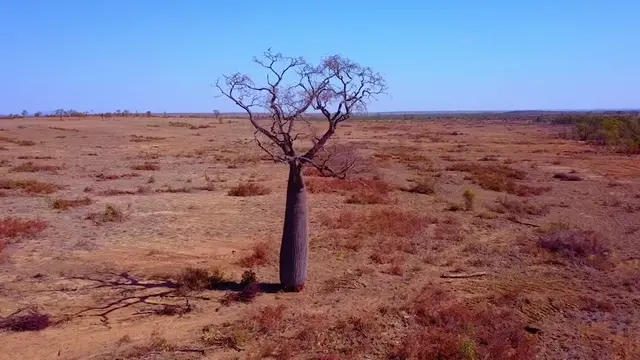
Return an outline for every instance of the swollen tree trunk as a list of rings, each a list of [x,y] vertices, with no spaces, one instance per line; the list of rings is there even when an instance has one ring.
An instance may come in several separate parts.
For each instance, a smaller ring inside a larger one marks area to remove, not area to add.
[[[288,183],[285,215],[283,232],[280,253],[280,281],[285,290],[292,291],[298,291],[303,288],[307,278],[308,264],[308,246],[309,242],[308,233],[308,219],[307,192],[302,175],[302,165],[297,161],[292,161],[290,165]]]

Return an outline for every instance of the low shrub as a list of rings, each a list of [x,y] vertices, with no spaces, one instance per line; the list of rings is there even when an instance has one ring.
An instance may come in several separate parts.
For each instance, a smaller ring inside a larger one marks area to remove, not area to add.
[[[590,231],[567,229],[562,229],[558,230],[554,230],[541,234],[536,245],[540,248],[563,257],[575,263],[590,264],[594,264],[601,263],[609,257],[610,251],[608,244],[604,237],[594,231]]]
[[[46,229],[48,225],[47,221],[35,220],[27,220],[11,217],[6,217],[0,220],[0,238],[30,237],[34,237]]]
[[[88,197],[77,199],[57,199],[52,202],[52,208],[60,210],[67,210],[71,208],[90,205],[94,202]]]
[[[38,165],[32,162],[26,162],[21,164],[10,169],[10,172],[37,172],[41,171],[54,172],[54,173],[59,170],[62,170],[62,167],[58,166],[50,165]]]
[[[50,183],[38,181],[39,180],[18,180],[0,179],[0,189],[13,190],[21,190],[25,193],[30,194],[50,194],[55,192],[61,189],[62,187],[58,185]]]
[[[44,330],[53,324],[48,314],[43,314],[37,311],[33,310],[26,314],[22,314],[18,313],[3,319],[0,319],[0,329],[15,332],[38,331]]]
[[[134,170],[136,170],[143,171],[141,170],[152,171],[159,170],[160,168],[160,166],[158,164],[149,162],[146,162],[142,164],[137,164],[130,167]]]
[[[273,253],[268,243],[264,242],[260,242],[253,246],[251,254],[241,259],[238,264],[243,267],[250,267],[263,266],[269,264],[273,259]]]
[[[555,173],[553,176],[553,178],[558,179],[562,181],[582,181],[583,179],[579,176],[580,175],[568,173],[570,174],[564,173]]]
[[[230,189],[227,194],[230,196],[242,197],[267,195],[267,194],[271,193],[271,189],[267,187],[257,183],[253,182],[242,182],[235,186]]]

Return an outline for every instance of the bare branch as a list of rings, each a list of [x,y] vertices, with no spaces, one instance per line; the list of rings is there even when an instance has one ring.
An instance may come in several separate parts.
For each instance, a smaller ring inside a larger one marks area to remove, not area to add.
[[[256,143],[275,161],[299,161],[311,163],[336,131],[339,124],[349,119],[354,112],[364,111],[369,101],[386,90],[386,83],[381,75],[348,59],[336,55],[325,58],[317,65],[312,65],[299,57],[286,57],[279,53],[274,53],[269,49],[259,58],[253,58],[254,63],[267,70],[266,84],[256,85],[249,76],[238,73],[222,77],[225,82],[216,81],[216,87],[220,93],[245,111],[256,131]],[[302,137],[296,125],[301,122],[309,124],[307,118],[314,111],[319,113],[326,119],[328,126],[321,137],[312,132],[310,137],[312,141],[310,148],[300,156],[296,154],[293,143]],[[257,139],[258,134],[265,136],[269,142],[280,148],[282,155],[276,155],[268,146]],[[259,120],[259,112],[267,115]],[[314,165],[323,167],[321,160]],[[262,126],[262,120],[271,122]]]

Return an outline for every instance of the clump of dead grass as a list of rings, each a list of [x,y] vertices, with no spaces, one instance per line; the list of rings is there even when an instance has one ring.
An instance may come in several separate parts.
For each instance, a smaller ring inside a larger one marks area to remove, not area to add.
[[[567,229],[562,229],[546,232],[540,235],[537,242],[538,247],[551,253],[556,254],[568,260],[573,263],[600,266],[609,258],[610,252],[610,248],[606,239],[601,235],[594,231]]]
[[[160,166],[156,163],[148,162],[144,162],[146,163],[133,165],[130,167],[134,170],[142,171],[144,170],[149,171],[153,171],[160,170]]]
[[[151,192],[151,187],[140,186],[135,190],[130,190],[112,189],[108,189],[100,192],[98,195],[103,196],[109,196],[132,195],[143,195],[147,194]]]
[[[194,125],[187,122],[178,121],[176,122],[170,121],[168,126],[177,127],[184,127],[192,130],[209,128],[212,126],[210,125],[204,124],[198,125]]]
[[[555,173],[552,178],[558,179],[562,181],[582,181],[583,179],[579,175],[572,173]]]
[[[507,213],[517,215],[533,215],[538,216],[545,215],[549,213],[549,206],[542,204],[534,204],[527,201],[522,201],[505,196],[496,199],[496,206],[491,207],[492,211],[500,213]]]
[[[38,331],[44,330],[53,324],[50,318],[50,315],[41,313],[36,310],[30,309],[25,313],[21,313],[24,311],[19,311],[5,318],[0,318],[0,329],[15,332]]]
[[[28,220],[12,217],[6,217],[0,220],[0,238],[32,237],[34,237],[46,229],[49,224],[45,221],[28,219]]]
[[[36,164],[32,162],[25,162],[10,169],[10,172],[37,172],[44,171],[54,173],[63,169],[59,166],[49,165],[42,165]]]
[[[0,142],[3,142],[16,144],[20,146],[32,146],[36,144],[34,141],[28,140],[20,140],[4,136],[0,136]]]
[[[101,174],[96,175],[97,180],[100,181],[114,180],[121,179],[129,179],[142,176],[138,173],[132,173],[112,174],[105,174],[101,173]]]
[[[13,190],[21,190],[25,193],[30,194],[50,194],[55,192],[61,189],[62,187],[58,185],[50,183],[38,181],[39,180],[22,180],[0,179],[0,189]]]
[[[474,207],[475,203],[476,193],[470,189],[466,189],[463,193],[462,195],[465,202],[465,209],[468,211],[472,211]]]
[[[238,302],[247,303],[254,301],[261,293],[262,289],[260,284],[256,282],[247,285],[240,291],[227,294],[220,302],[224,305],[229,305],[234,302]]]
[[[188,291],[199,291],[215,289],[224,282],[227,281],[224,272],[217,268],[211,270],[200,268],[188,267],[181,272],[177,277],[177,281],[181,289]]]
[[[389,197],[385,194],[380,193],[372,190],[362,190],[353,193],[344,201],[348,204],[384,204],[390,201]]]
[[[386,195],[393,190],[392,189],[391,185],[384,181],[379,179],[349,179],[327,178],[309,178],[306,182],[307,189],[311,193],[336,193],[344,195],[352,193],[365,192],[376,193],[382,195]]]
[[[466,304],[444,301],[448,296],[440,290],[436,290],[425,288],[405,306],[405,311],[411,315],[404,340],[390,351],[388,359],[405,359],[409,360],[432,359],[506,359],[517,360],[534,359],[536,355],[536,339],[525,331],[522,319],[512,310],[498,308],[486,302],[471,306]]]
[[[261,242],[254,245],[252,249],[252,253],[242,258],[238,262],[238,264],[243,267],[249,268],[259,266],[263,266],[268,264],[272,262],[274,255],[272,250],[268,243],[264,242]]]
[[[526,179],[526,172],[501,164],[484,164],[464,162],[459,162],[449,166],[446,170],[453,171],[467,172],[471,174],[470,180],[484,189],[499,192],[505,192],[519,196],[524,196],[539,195],[550,190],[550,187],[536,187],[523,184],[519,184],[514,180],[522,180]]]
[[[255,196],[267,195],[267,194],[271,193],[271,189],[261,184],[253,182],[242,182],[237,185],[233,187],[226,193],[230,196],[242,197]]]
[[[164,140],[167,138],[161,137],[146,136],[136,135],[131,135],[131,137],[130,141],[133,142],[148,142],[155,141]]]
[[[424,177],[414,182],[412,185],[405,189],[403,188],[402,190],[412,193],[415,193],[427,195],[432,195],[436,193],[437,179],[433,177]]]
[[[106,204],[105,209],[101,212],[94,213],[90,213],[86,218],[88,220],[92,220],[97,225],[110,222],[122,222],[126,217],[124,212],[114,204]]]
[[[434,222],[434,219],[409,211],[397,209],[375,209],[368,212],[363,212],[343,211],[336,217],[327,216],[322,219],[323,224],[333,229],[349,229],[361,235],[379,235],[405,237],[409,237],[417,234],[422,231],[427,225]]]
[[[53,209],[63,210],[67,210],[72,208],[91,205],[94,201],[88,197],[76,199],[55,199],[51,205]]]
[[[56,158],[52,156],[48,156],[36,155],[35,156],[29,155],[22,155],[17,157],[17,158],[23,160],[34,160],[32,159],[39,160],[51,160]]]

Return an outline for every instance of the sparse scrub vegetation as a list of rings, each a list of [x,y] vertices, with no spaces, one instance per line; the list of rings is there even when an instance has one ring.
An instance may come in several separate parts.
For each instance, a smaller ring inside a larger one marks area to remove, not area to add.
[[[492,164],[486,165],[475,163],[469,163],[459,162],[448,167],[447,170],[452,171],[468,172],[472,175],[469,179],[484,189],[499,192],[505,192],[519,196],[524,196],[539,195],[550,190],[550,187],[538,187],[515,183],[515,180],[522,180],[526,179],[526,172],[512,168],[506,165],[498,164]]]
[[[0,179],[0,189],[11,190],[20,190],[27,194],[50,194],[55,192],[61,189],[62,187],[58,185],[50,183],[43,182],[36,180],[22,180]]]
[[[436,193],[437,179],[432,177],[430,178],[422,178],[416,181],[410,186],[405,190],[411,193],[414,193],[428,195],[432,195]]]
[[[637,264],[640,204],[637,156],[555,138],[557,127],[534,123],[527,114],[460,115],[432,115],[439,121],[410,121],[421,115],[354,114],[334,136],[341,149],[352,149],[365,161],[341,180],[309,163],[300,166],[309,194],[309,253],[309,276],[292,277],[291,267],[283,266],[284,278],[278,278],[279,254],[288,250],[276,241],[274,232],[293,226],[272,223],[283,219],[285,183],[273,178],[283,173],[269,156],[249,147],[254,130],[246,115],[230,114],[210,131],[168,126],[169,120],[197,125],[212,122],[191,114],[166,115],[150,128],[146,117],[104,121],[97,117],[0,120],[0,134],[12,139],[28,138],[37,144],[31,148],[18,147],[17,142],[0,142],[6,149],[0,153],[0,218],[45,220],[47,228],[10,237],[0,234],[0,298],[0,340],[7,353],[35,359],[54,357],[61,348],[60,358],[169,358],[232,357],[254,359],[471,359],[628,358],[638,352],[632,335],[638,332],[634,296],[640,289]],[[52,328],[40,333],[10,333],[39,327],[5,325],[12,311],[28,303],[47,314]],[[296,152],[317,142],[329,125],[311,118],[297,124],[293,134],[314,128],[295,142]],[[227,196],[229,189],[244,182],[270,187],[272,195],[244,200]],[[36,166],[61,165],[59,173],[9,171],[27,161]],[[163,142],[130,141],[132,134],[167,137]],[[132,170],[129,166],[148,162],[160,166],[157,171]],[[282,292],[303,289],[282,284],[304,284],[305,296]],[[465,189],[477,193],[474,207],[467,204]],[[538,198],[517,196],[544,192],[550,185],[557,189]],[[350,163],[355,155],[351,152],[332,164]],[[211,316],[213,325],[203,328],[202,316]],[[270,131],[272,117],[258,119]],[[268,150],[269,140],[259,133],[257,137]],[[53,124],[79,130],[46,129]],[[68,349],[71,339],[84,345]]]
[[[273,259],[274,254],[268,243],[264,242],[260,242],[253,246],[251,254],[242,258],[238,263],[240,266],[249,268],[259,266],[263,266],[269,264]]]
[[[265,186],[258,183],[252,182],[242,182],[228,190],[228,196],[244,197],[253,196],[259,196],[266,195],[271,193],[271,189]]]
[[[15,332],[40,331],[49,327],[54,324],[51,320],[50,315],[41,313],[37,310],[29,309],[25,311],[19,311],[5,318],[0,318],[0,329],[3,330]]]
[[[374,236],[375,235],[386,235],[391,236],[406,237],[415,235],[422,231],[428,225],[435,221],[431,218],[407,211],[392,209],[376,209],[365,213],[361,212],[344,211],[334,218],[329,216],[323,220],[324,224],[329,227],[335,229],[349,229],[358,234]]]
[[[540,235],[537,243],[538,247],[567,259],[574,263],[594,265],[600,265],[609,258],[610,250],[607,244],[608,243],[603,236],[593,231],[565,229],[555,230],[546,232]]]
[[[640,154],[640,115],[636,114],[633,115],[628,114],[624,115],[565,115],[556,117],[551,119],[551,123],[556,124],[570,124],[574,126],[572,134],[564,134],[563,137],[572,137],[578,140],[586,142],[593,145],[610,147],[618,152],[629,154]]]
[[[0,238],[34,237],[46,229],[48,225],[46,221],[29,219],[28,220],[12,217],[6,217],[0,220]]]
[[[210,128],[211,126],[212,125],[203,124],[199,125],[195,125],[185,122],[176,122],[170,121],[168,126],[177,127],[184,127],[193,130]]]
[[[144,162],[146,163],[133,165],[132,164],[131,169],[141,171],[155,171],[160,170],[160,166],[156,163],[148,162]]]
[[[549,207],[546,205],[540,205],[531,203],[527,201],[522,201],[505,196],[503,197],[499,197],[496,201],[497,206],[492,208],[493,211],[500,213],[506,213],[518,215],[537,215],[535,216],[546,215],[549,211]]]
[[[366,192],[376,193],[383,196],[392,191],[392,186],[382,180],[372,179],[348,179],[326,178],[309,178],[306,182],[309,193],[337,193],[343,195],[350,195],[351,193]]]
[[[167,138],[161,137],[145,136],[135,135],[131,135],[130,140],[132,142],[148,142],[164,140]]]
[[[120,179],[130,179],[138,177],[142,176],[141,175],[137,173],[133,173],[113,174],[105,174],[101,173],[96,175],[96,179],[99,181],[117,180]]]
[[[462,195],[465,202],[465,209],[468,211],[472,211],[474,207],[475,203],[476,193],[469,189],[466,189],[463,193]]]
[[[115,205],[111,204],[106,204],[105,208],[102,212],[89,214],[86,219],[94,221],[95,224],[98,225],[109,222],[122,222],[125,218],[125,213]]]
[[[90,198],[84,197],[85,198],[73,199],[57,199],[53,200],[51,205],[53,209],[64,210],[68,210],[75,207],[86,206],[90,205],[94,202]]]
[[[431,359],[508,359],[517,360],[534,359],[536,354],[536,340],[524,330],[524,323],[513,311],[500,309],[485,303],[473,306],[458,303],[448,304],[443,302],[441,294],[432,290],[423,289],[419,295],[413,298],[405,308],[412,316],[404,340],[388,354],[390,360],[406,359],[410,360]]]
[[[562,181],[582,181],[583,179],[579,175],[570,173],[555,173],[552,178],[558,179]]]
[[[55,173],[63,168],[59,166],[49,165],[39,165],[32,162],[26,162],[21,164],[10,169],[11,172],[35,172],[44,171],[48,172]]]
[[[209,270],[201,268],[188,267],[181,272],[177,277],[177,281],[181,288],[187,291],[199,291],[216,289],[221,284],[227,281],[225,274],[218,268],[214,268],[213,270]]]

